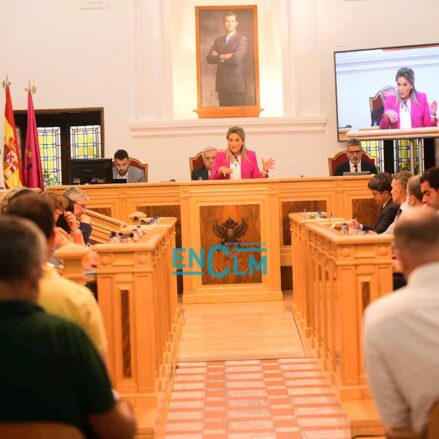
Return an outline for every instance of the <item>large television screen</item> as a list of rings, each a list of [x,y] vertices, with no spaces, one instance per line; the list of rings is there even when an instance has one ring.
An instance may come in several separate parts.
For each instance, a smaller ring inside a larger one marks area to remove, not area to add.
[[[101,184],[112,183],[112,159],[106,158],[100,158],[98,159],[70,159],[69,164],[70,177],[69,184],[77,185],[78,184]]]
[[[425,115],[426,109],[430,109],[433,102],[439,100],[439,44],[422,45],[334,52],[338,133],[340,141],[340,130],[344,131],[348,128],[359,129],[374,127],[384,129],[401,128],[405,129],[426,126],[430,121],[432,126],[436,123],[430,116],[430,111]],[[397,85],[396,74],[402,68],[410,68],[414,75],[414,84],[417,98],[413,106],[404,104],[404,92],[401,88],[405,77],[400,78],[401,85]],[[395,111],[397,120],[390,121],[389,109]],[[383,123],[383,115],[385,109],[385,120]]]

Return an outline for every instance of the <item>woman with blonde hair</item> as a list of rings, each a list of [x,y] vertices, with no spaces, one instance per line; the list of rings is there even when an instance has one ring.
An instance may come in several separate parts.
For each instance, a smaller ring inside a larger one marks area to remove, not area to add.
[[[243,128],[235,126],[228,129],[226,137],[228,144],[228,148],[223,151],[218,151],[215,158],[215,162],[212,168],[209,179],[213,180],[218,179],[243,179],[264,178],[268,177],[269,170],[274,168],[275,161],[271,158],[266,160],[262,159],[262,171],[260,171],[257,163],[256,152],[249,150],[245,147],[245,132]]]

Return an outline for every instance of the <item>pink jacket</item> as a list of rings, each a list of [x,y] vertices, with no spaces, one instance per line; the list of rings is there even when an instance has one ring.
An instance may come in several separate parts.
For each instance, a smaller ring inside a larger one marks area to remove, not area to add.
[[[241,179],[265,178],[261,174],[257,164],[257,160],[255,152],[247,149],[246,151],[248,160],[244,159],[240,160],[241,164]],[[218,176],[218,169],[222,166],[226,167],[230,167],[230,163],[225,151],[218,151],[215,158],[215,162],[212,168],[209,178],[210,180],[223,179],[230,179],[230,175],[223,176],[222,174]]]
[[[436,119],[432,119],[430,115],[430,111],[426,95],[425,93],[416,92],[417,103],[411,98],[411,116],[412,128],[436,126],[437,124]],[[400,119],[395,123],[390,123],[389,119],[384,115],[387,110],[394,110],[399,116],[400,112],[400,102],[396,100],[396,96],[387,96],[383,116],[380,123],[380,129],[400,129]]]

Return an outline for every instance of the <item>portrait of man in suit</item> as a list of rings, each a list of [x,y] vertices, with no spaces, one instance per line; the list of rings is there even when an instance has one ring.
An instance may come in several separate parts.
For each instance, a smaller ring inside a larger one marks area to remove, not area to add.
[[[201,107],[231,107],[252,106],[256,105],[256,73],[255,50],[255,16],[256,10],[251,7],[242,6],[228,9],[213,7],[199,7],[197,12],[198,38],[198,59],[200,70]]]

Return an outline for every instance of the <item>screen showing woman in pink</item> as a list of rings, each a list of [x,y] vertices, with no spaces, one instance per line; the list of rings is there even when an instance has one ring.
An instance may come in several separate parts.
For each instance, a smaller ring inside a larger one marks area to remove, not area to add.
[[[419,92],[415,89],[415,77],[414,72],[411,68],[405,67],[401,67],[397,72],[395,77],[396,81],[397,91],[396,96],[387,96],[385,104],[384,113],[380,125],[380,129],[406,129],[424,127],[437,126],[437,121],[436,113],[437,109],[437,102],[435,101],[429,104],[425,93]]]

